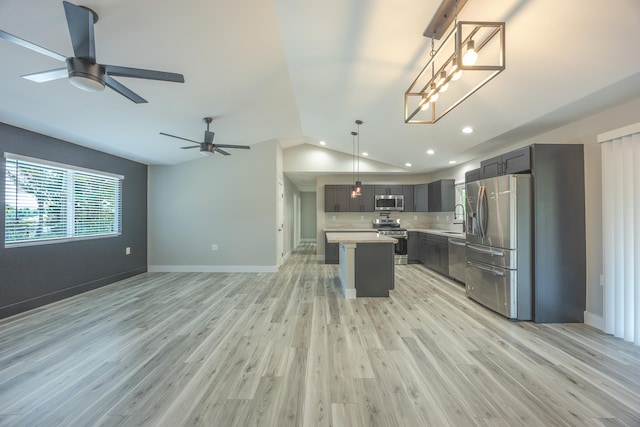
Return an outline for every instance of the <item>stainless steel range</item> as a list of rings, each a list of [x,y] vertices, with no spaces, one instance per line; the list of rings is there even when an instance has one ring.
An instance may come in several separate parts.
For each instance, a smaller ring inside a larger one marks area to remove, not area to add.
[[[378,233],[394,238],[398,240],[394,247],[394,260],[395,264],[408,264],[407,247],[407,242],[408,234],[407,229],[400,227],[400,219],[384,218],[373,219],[373,227],[377,229]]]

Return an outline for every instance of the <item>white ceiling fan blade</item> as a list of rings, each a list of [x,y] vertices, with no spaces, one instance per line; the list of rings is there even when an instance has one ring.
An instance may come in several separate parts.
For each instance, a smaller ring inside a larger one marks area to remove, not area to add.
[[[20,76],[23,78],[30,80],[34,82],[41,83],[59,79],[68,77],[68,70],[65,66],[65,68],[61,68]]]
[[[25,47],[32,50],[63,62],[66,62],[66,57],[59,54],[50,50],[35,44],[23,39],[1,30],[0,31],[0,38],[4,39],[20,46]]]

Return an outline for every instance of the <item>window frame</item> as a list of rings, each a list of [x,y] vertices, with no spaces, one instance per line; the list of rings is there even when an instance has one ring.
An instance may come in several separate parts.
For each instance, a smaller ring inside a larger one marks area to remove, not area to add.
[[[13,153],[5,152],[4,157],[3,168],[5,183],[4,207],[5,211],[4,228],[4,247],[9,248],[60,243],[74,241],[117,237],[122,234],[122,216],[123,186],[124,176],[117,174],[37,158]],[[40,167],[61,170],[64,174],[64,193],[66,202],[65,218],[59,222],[66,223],[65,237],[54,237],[34,238],[12,241],[7,241],[7,222],[6,211],[8,204],[7,196],[8,161],[20,162]],[[78,232],[76,221],[76,183],[77,185],[76,174],[85,177],[89,175],[93,175],[100,179],[112,180],[114,193],[113,219],[113,227],[115,231],[109,232],[97,232],[93,234],[82,234]]]

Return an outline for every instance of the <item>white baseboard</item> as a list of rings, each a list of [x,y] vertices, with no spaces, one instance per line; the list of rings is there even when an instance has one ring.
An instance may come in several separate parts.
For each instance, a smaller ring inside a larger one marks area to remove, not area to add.
[[[278,266],[241,266],[205,265],[148,265],[148,272],[210,272],[215,273],[219,272],[228,273],[243,273],[247,272],[254,273],[274,273],[278,271]]]
[[[356,289],[343,289],[343,290],[345,294],[345,299],[356,299]]]
[[[602,331],[604,330],[604,324],[603,317],[586,311],[584,313],[584,323]]]

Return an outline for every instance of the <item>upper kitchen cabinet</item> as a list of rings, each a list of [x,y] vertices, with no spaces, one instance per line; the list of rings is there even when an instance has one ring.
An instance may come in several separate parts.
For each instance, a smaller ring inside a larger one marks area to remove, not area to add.
[[[418,184],[414,186],[414,200],[415,212],[428,212],[428,184]]]
[[[466,172],[465,175],[465,183],[468,183],[480,180],[481,170],[482,169],[478,168]]]
[[[403,193],[403,186],[401,185],[375,185],[375,195],[402,195]]]
[[[348,185],[325,185],[324,189],[325,193],[325,212],[346,212],[350,211],[350,193],[351,187]]]
[[[449,212],[454,210],[455,202],[455,179],[443,179],[428,184],[428,212]]]
[[[531,148],[528,146],[481,162],[480,173],[480,178],[483,179],[495,177],[500,175],[520,173],[527,173],[531,171]]]
[[[404,197],[404,212],[414,212],[415,208],[414,201],[414,185],[403,185],[402,188],[402,193],[401,193]]]
[[[375,209],[375,203],[374,198],[375,194],[373,185],[363,185],[361,189],[362,194],[358,197],[349,199],[349,212],[373,212]]]

